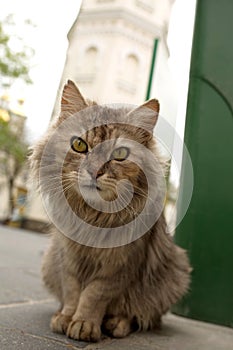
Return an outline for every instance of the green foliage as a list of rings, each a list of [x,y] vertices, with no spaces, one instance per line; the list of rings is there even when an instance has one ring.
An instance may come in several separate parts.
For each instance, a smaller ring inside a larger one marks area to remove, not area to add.
[[[0,119],[0,175],[3,175],[7,181],[8,193],[9,212],[7,218],[8,221],[12,216],[14,209],[14,198],[13,194],[14,186],[15,181],[26,160],[28,150],[28,146],[22,138],[22,135],[17,134],[12,130],[12,126],[10,122],[6,122]]]
[[[0,160],[1,158],[0,167],[0,171],[4,174],[9,177],[15,177],[20,170],[26,159],[28,147],[24,140],[22,140],[20,136],[12,131],[10,123],[4,121],[0,119]]]
[[[28,84],[33,83],[29,75],[30,65],[30,61],[34,53],[32,49],[24,45],[23,40],[15,34],[16,30],[15,24],[12,16],[10,15],[0,22],[0,78],[2,87],[10,87],[14,82],[16,80],[20,79]],[[24,140],[21,132],[17,131],[17,125],[14,125],[14,118],[7,122],[3,120],[0,115],[0,181],[3,177],[7,183],[9,198],[8,197],[9,211],[8,219],[10,218],[14,210],[14,198],[13,194],[15,181],[25,162],[27,155],[28,146]],[[25,21],[25,24],[30,30],[33,24],[29,21]],[[3,110],[4,110],[4,106],[0,106]]]
[[[0,22],[0,76],[4,76],[13,79],[13,80],[19,78],[30,84],[32,81],[29,75],[29,71],[30,67],[29,63],[34,53],[32,49],[24,45],[22,39],[14,35],[14,40],[18,44],[14,46],[19,48],[15,50],[12,45],[12,39],[13,35],[9,35],[15,25],[13,21],[13,18],[10,14],[4,21]],[[25,21],[25,25],[31,26],[31,23],[29,21]]]

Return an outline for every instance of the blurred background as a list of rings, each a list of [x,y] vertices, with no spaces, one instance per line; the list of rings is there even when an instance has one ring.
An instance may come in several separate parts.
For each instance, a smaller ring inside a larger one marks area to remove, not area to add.
[[[39,197],[30,186],[26,161],[27,148],[37,140],[45,131],[50,121],[59,114],[59,101],[62,88],[67,79],[72,79],[77,83],[83,95],[100,103],[119,103],[140,104],[152,97],[159,99],[161,107],[161,116],[167,120],[182,139],[183,137],[191,50],[196,0],[151,0],[87,0],[79,1],[68,0],[55,3],[12,0],[1,6],[0,23],[0,170],[0,221],[15,226],[19,226],[43,232],[47,229],[47,218]],[[179,164],[173,164],[168,184],[169,194],[167,201],[167,212],[173,211],[179,183]],[[175,134],[170,139],[168,149],[172,150]]]
[[[170,225],[174,229],[176,221],[176,212],[184,218],[176,229],[174,239],[177,244],[187,250],[193,270],[190,292],[172,311],[180,315],[233,327],[233,308],[232,229],[233,225],[232,198],[233,161],[232,157],[233,97],[232,93],[233,75],[233,50],[229,39],[233,30],[232,18],[233,4],[231,0],[120,0],[59,0],[58,2],[19,0],[0,1],[1,6],[0,21],[0,223],[46,233],[48,220],[39,196],[28,180],[28,168],[26,160],[29,146],[39,139],[49,124],[59,113],[59,102],[62,88],[67,79],[75,81],[83,95],[100,103],[123,103],[140,105],[146,100],[153,97],[159,99],[161,107],[157,131],[162,129],[160,121],[164,120],[170,127],[164,151],[168,157],[177,152],[178,157],[171,164],[167,185],[168,191],[165,210]],[[180,141],[184,140],[191,158],[181,151]],[[24,232],[7,228],[6,232]]]

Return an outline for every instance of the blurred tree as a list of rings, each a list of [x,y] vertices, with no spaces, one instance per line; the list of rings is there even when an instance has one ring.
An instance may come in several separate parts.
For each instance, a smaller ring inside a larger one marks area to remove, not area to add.
[[[27,143],[23,140],[22,136],[12,131],[10,123],[0,119],[0,174],[5,176],[7,182],[9,197],[9,211],[8,216],[5,220],[9,220],[12,216],[14,208],[14,196],[13,192],[15,183],[15,181],[21,170],[27,157],[28,147]]]
[[[23,40],[19,37],[15,35],[13,16],[9,14],[0,24],[0,75],[2,79],[4,77],[9,79],[8,86],[12,85],[13,81],[20,78],[27,83],[33,83],[29,75],[30,64],[30,60],[34,54],[34,50],[23,44]],[[30,21],[26,20],[25,25],[33,26],[33,25]]]
[[[21,170],[26,159],[28,144],[24,141],[23,126],[19,127],[12,118],[13,115],[9,106],[4,104],[4,100],[2,98],[0,101],[0,175],[4,176],[4,177],[7,182],[9,198],[9,212],[6,220],[9,220],[12,216],[14,208],[14,189],[15,181]],[[9,89],[15,81],[20,79],[27,84],[31,84],[32,82],[29,74],[30,66],[30,61],[34,54],[33,50],[24,44],[23,40],[15,33],[19,31],[15,23],[12,15],[8,15],[4,20],[0,21],[0,87]],[[33,24],[28,20],[23,23],[31,29]]]

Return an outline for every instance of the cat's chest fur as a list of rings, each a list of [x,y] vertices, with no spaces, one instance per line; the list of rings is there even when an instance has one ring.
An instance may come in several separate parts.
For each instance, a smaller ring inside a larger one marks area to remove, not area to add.
[[[60,251],[60,255],[62,262],[72,274],[76,276],[79,281],[84,285],[88,283],[93,279],[99,278],[102,279],[117,279],[119,283],[125,283],[126,275],[130,282],[130,276],[136,279],[141,267],[142,263],[145,262],[146,250],[144,239],[132,243],[126,246],[111,248],[98,248],[88,247],[77,243],[63,236],[62,236],[59,244],[61,249]]]

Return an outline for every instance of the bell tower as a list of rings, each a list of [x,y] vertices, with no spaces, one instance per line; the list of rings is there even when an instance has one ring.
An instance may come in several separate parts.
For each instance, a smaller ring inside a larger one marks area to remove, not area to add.
[[[145,100],[150,71],[153,48],[155,39],[163,40],[166,36],[171,7],[174,0],[84,0],[79,14],[68,34],[69,45],[64,69],[60,84],[57,98],[52,116],[58,116],[60,96],[64,84],[68,78],[76,82],[83,95],[100,103],[125,103],[140,104]]]

